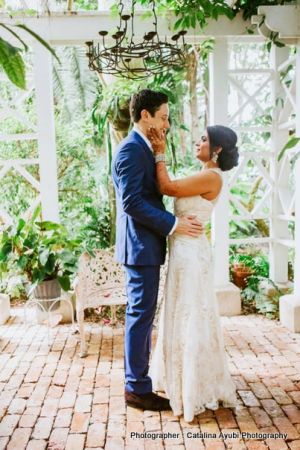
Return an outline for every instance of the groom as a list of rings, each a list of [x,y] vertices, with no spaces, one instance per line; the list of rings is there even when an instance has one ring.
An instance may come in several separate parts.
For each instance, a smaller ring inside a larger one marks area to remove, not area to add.
[[[148,375],[152,326],[155,314],[158,293],[160,265],[164,264],[166,249],[166,237],[174,232],[198,236],[202,231],[202,225],[191,216],[178,218],[166,211],[162,201],[162,197],[156,186],[155,160],[147,134],[149,126],[165,132],[170,127],[169,118],[168,98],[166,94],[146,89],[132,96],[130,107],[131,118],[134,123],[133,129],[121,143],[115,153],[112,165],[112,175],[116,193],[117,217],[116,260],[124,265],[127,281],[126,285],[128,301],[126,311],[125,334],[125,400],[127,405],[137,408],[152,410],[163,410],[170,409],[169,400],[152,393],[152,380]]]

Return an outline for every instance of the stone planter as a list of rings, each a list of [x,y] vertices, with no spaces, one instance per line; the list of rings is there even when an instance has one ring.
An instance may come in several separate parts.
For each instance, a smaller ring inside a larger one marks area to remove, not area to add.
[[[48,311],[51,307],[51,311],[57,310],[61,304],[57,301],[54,305],[52,299],[59,298],[61,295],[61,288],[57,279],[53,280],[47,280],[40,283],[38,285],[34,290],[32,294],[32,298],[44,300],[41,303],[42,306],[41,311],[45,310]],[[49,299],[49,301],[46,300]]]
[[[0,294],[0,325],[2,325],[7,321],[10,316],[10,299],[9,295],[4,294]]]
[[[42,282],[37,285],[32,294],[33,298],[44,299],[51,299],[60,297],[61,293],[61,288],[57,279],[52,279],[54,280],[47,280]]]

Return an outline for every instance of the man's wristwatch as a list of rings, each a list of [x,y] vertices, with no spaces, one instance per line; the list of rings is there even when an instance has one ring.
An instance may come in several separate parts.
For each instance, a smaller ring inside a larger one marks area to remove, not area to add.
[[[158,153],[160,154],[156,154],[155,157],[155,163],[162,162],[166,162],[166,157],[164,153]]]

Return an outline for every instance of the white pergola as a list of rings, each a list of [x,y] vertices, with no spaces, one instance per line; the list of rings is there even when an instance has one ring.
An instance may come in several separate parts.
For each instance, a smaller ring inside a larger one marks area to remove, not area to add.
[[[270,276],[277,284],[286,285],[288,281],[288,249],[294,247],[296,255],[295,268],[294,294],[284,300],[293,312],[286,321],[294,320],[294,314],[300,316],[300,158],[295,168],[296,191],[292,193],[289,187],[289,178],[291,174],[290,161],[293,152],[286,152],[285,159],[278,164],[277,155],[288,140],[290,127],[296,127],[296,135],[300,137],[300,5],[260,7],[258,13],[252,20],[259,25],[264,15],[266,20],[255,35],[249,35],[245,29],[251,25],[238,16],[232,22],[224,17],[210,23],[204,31],[189,30],[186,41],[197,44],[208,37],[215,37],[215,46],[210,63],[210,124],[219,123],[230,126],[234,121],[237,132],[271,132],[271,150],[257,153],[241,151],[240,164],[233,177],[227,177],[221,200],[216,209],[213,220],[212,234],[215,260],[215,280],[222,311],[239,313],[240,304],[239,291],[229,280],[229,247],[231,243],[268,243],[270,248]],[[0,161],[0,180],[14,167],[39,193],[30,208],[30,212],[41,201],[44,220],[59,221],[59,212],[52,76],[52,59],[50,53],[35,41],[31,41],[34,55],[34,81],[25,93],[18,90],[11,104],[3,104],[0,99],[0,118],[12,115],[27,124],[28,132],[18,135],[0,135],[0,141],[37,140],[39,159],[30,159]],[[54,46],[82,45],[89,40],[95,40],[100,29],[114,29],[118,20],[111,17],[108,11],[87,12],[54,12],[47,14],[43,12],[37,17],[19,17],[12,19],[6,14],[0,15],[0,21],[9,25],[18,21],[24,23]],[[287,44],[284,48],[272,47],[271,67],[265,68],[231,68],[229,62],[230,50],[233,43],[250,43],[264,41],[271,31],[279,32],[279,39]],[[264,196],[250,213],[231,193],[230,189],[244,169],[250,158],[268,185]],[[255,97],[266,84],[270,86],[272,94],[272,104],[275,108],[271,125],[247,128],[238,125],[238,119],[249,105],[259,105]],[[270,237],[229,240],[229,222],[231,218],[238,220],[266,219],[270,221]],[[18,107],[33,89],[36,93],[37,124],[32,124],[18,112]],[[238,78],[244,74],[263,75],[264,81],[254,94],[249,94]],[[229,116],[228,99],[229,87],[235,87],[243,101]],[[295,64],[295,77],[289,87],[282,83],[278,73],[291,64]],[[159,20],[159,30],[162,35],[171,36],[174,18],[170,16]],[[142,36],[152,24],[142,19],[136,21],[135,36]],[[33,178],[25,168],[31,164],[39,164],[40,182]],[[288,227],[289,221],[295,221],[295,242],[290,238]],[[230,216],[229,201],[234,203],[240,215]],[[0,207],[0,215],[8,224],[12,218]],[[297,53],[290,58],[289,45],[296,45]],[[268,170],[261,161],[266,159],[270,162]],[[283,100],[283,106],[275,101],[279,95]],[[298,322],[293,329],[300,331],[300,317]],[[3,38],[10,40],[12,35],[3,33]],[[23,39],[28,40],[28,35],[22,34]],[[265,214],[267,204],[269,213]]]

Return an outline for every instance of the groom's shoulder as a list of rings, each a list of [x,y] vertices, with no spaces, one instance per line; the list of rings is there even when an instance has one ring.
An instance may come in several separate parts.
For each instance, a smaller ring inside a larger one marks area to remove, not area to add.
[[[136,148],[141,148],[141,145],[138,139],[136,139],[135,133],[131,132],[118,144],[115,154],[117,156],[115,157],[128,154],[130,154],[138,149]]]

